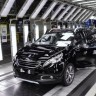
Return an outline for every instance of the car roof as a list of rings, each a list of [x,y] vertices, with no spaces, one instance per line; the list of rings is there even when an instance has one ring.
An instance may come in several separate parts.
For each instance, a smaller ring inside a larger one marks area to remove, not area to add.
[[[46,33],[58,33],[56,32],[60,33],[58,32],[64,32],[69,31],[74,32],[74,30],[72,29],[60,29],[54,28],[52,29]]]

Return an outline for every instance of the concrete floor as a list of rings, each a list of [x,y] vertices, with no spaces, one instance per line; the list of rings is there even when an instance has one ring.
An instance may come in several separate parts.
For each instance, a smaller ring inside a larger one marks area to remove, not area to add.
[[[7,74],[0,76],[0,96],[80,96],[82,95],[83,96],[85,96],[81,93],[83,93],[86,94],[88,92],[84,93],[86,89],[88,89],[89,84],[91,87],[96,81],[96,76],[95,76],[96,74],[95,67],[80,69],[76,72],[76,75],[74,81],[70,86],[66,87],[63,86],[59,84],[41,85],[34,84],[26,82],[21,81],[20,79],[14,78],[13,74],[15,74],[12,71],[12,63],[9,63],[8,68],[6,71],[6,67],[2,65],[2,67],[0,67],[6,74],[9,70],[11,71]],[[95,77],[93,81],[91,80],[90,79],[90,78],[92,79],[92,73]],[[87,80],[85,78],[89,79],[87,84],[86,85]],[[85,89],[83,90],[82,91],[82,86]],[[90,81],[90,83],[88,82]],[[78,95],[77,94],[78,92]]]
[[[65,87],[59,84],[42,85],[39,85],[26,82],[21,81],[20,79],[14,78],[13,74],[12,62],[8,63],[5,64],[1,65],[0,66],[0,96],[86,96],[84,95],[88,96],[87,93],[87,92],[91,90],[90,88],[93,86],[93,88],[95,88],[94,85],[96,82],[96,67],[85,68],[79,69],[78,70],[76,73],[76,75],[73,83],[69,86]],[[96,60],[94,63],[96,64]],[[96,57],[95,55],[94,58]]]

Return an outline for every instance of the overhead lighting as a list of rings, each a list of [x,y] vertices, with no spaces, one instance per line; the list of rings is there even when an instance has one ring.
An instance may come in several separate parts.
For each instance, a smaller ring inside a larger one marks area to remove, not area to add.
[[[96,7],[96,3],[95,5],[88,5],[88,7],[96,8],[94,7]]]
[[[3,8],[2,8],[0,13],[1,17],[7,17],[7,16],[9,13],[15,1],[16,0],[6,0],[5,4],[4,4]]]
[[[84,1],[85,0],[72,0],[72,2]]]
[[[87,16],[85,15],[87,15],[91,12],[87,10],[85,14],[78,20],[81,21],[82,21],[83,18]]]
[[[38,5],[34,11],[31,16],[32,20],[33,18],[34,20],[39,13],[48,0],[41,0],[41,1]]]
[[[54,13],[51,18],[51,20],[55,20],[54,19],[58,14],[64,6],[64,4],[61,4]]]
[[[93,7],[96,3],[95,1],[95,3],[91,3],[83,4],[82,5],[88,6],[93,5]]]
[[[57,20],[61,20],[62,18],[72,6],[70,4],[59,16],[57,19]]]
[[[96,21],[96,16],[91,16],[90,19],[95,19]]]
[[[23,36],[24,44],[25,46],[28,41],[28,39],[29,29],[28,24],[24,24],[23,27]]]
[[[22,7],[17,15],[17,17],[22,18],[26,13],[29,8],[33,2],[35,0],[26,0]]]
[[[81,8],[77,10],[71,17],[70,19],[69,17],[69,21],[72,21],[75,16],[81,11]]]
[[[17,51],[17,46],[16,33],[16,26],[17,25],[14,24],[10,25],[10,35],[11,39],[10,37],[11,41],[11,48],[12,58],[16,55]]]
[[[84,4],[91,3],[95,3],[96,1],[88,1],[84,2],[81,2],[77,4]]]
[[[0,61],[3,60],[2,48],[2,47],[1,44],[2,46],[1,39],[1,35],[0,38]]]
[[[56,5],[58,3],[53,1],[47,10],[43,15],[41,18],[42,19],[46,19],[46,18]]]
[[[66,18],[65,16],[63,20],[65,21],[69,19],[67,18],[71,17],[69,16],[73,14],[73,13],[76,9],[76,7],[73,7],[67,15]]]
[[[79,14],[78,15],[75,19],[74,21],[77,21],[86,11],[86,9],[84,10]]]

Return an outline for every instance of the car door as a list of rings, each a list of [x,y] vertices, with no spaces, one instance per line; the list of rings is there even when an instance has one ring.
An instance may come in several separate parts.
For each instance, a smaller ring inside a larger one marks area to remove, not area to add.
[[[83,32],[78,32],[76,35],[76,39],[77,43],[75,48],[76,54],[76,60],[79,68],[80,67],[89,67],[94,65],[94,61],[93,58],[88,55],[88,50],[89,48],[88,43],[86,37],[84,33],[84,30],[81,31]]]
[[[87,33],[90,33],[88,34],[87,34],[86,39],[88,47],[87,51],[87,55],[93,56],[92,55],[96,54],[96,32],[91,32],[93,31]]]

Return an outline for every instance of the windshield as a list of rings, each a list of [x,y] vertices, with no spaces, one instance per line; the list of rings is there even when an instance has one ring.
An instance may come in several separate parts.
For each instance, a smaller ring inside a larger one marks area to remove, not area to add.
[[[43,44],[47,45],[51,45],[62,46],[66,46],[71,43],[72,40],[74,36],[72,32],[66,33],[61,33],[63,32],[59,33],[61,32],[57,33],[59,32],[55,33],[50,33],[43,35],[40,39],[35,42],[35,44],[41,45],[41,44],[45,45]]]

